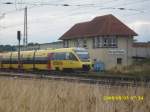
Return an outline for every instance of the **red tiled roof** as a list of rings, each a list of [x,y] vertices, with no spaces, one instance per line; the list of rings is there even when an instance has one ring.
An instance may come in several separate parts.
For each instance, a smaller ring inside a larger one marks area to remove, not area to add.
[[[119,20],[114,16],[111,14],[107,15],[97,17],[90,21],[76,24],[59,38],[62,39],[70,39],[84,37],[102,36],[137,36],[137,34],[131,29]]]

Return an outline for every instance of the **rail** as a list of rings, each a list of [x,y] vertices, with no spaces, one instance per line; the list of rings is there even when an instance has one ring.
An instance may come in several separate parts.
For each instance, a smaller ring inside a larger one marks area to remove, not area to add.
[[[137,77],[133,76],[115,75],[111,75],[105,74],[99,75],[92,72],[87,73],[85,72],[78,73],[74,72],[70,73],[60,72],[42,72],[44,71],[36,72],[20,72],[8,71],[10,72],[5,71],[1,71],[0,74],[0,76],[5,77],[21,78],[26,79],[24,78],[33,79],[39,79],[54,80],[58,80],[70,82],[88,83],[89,84],[107,85],[116,86],[132,86],[136,87],[139,86],[150,87],[150,77]]]

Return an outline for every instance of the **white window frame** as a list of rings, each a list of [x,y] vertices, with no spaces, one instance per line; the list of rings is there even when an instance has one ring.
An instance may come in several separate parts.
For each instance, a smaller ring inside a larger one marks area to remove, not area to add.
[[[83,47],[86,48],[87,48],[87,39],[85,37],[83,40]]]
[[[95,45],[92,47],[96,48],[98,48],[102,47],[102,37],[94,37],[93,44]]]
[[[113,37],[112,40],[111,46],[113,47],[117,47],[117,37]]]
[[[82,39],[77,39],[77,47],[82,47],[83,43]]]
[[[102,38],[102,47],[109,47],[109,45],[110,37],[106,37]]]
[[[102,37],[97,37],[98,40],[97,47],[100,47],[98,48],[102,47]]]
[[[69,40],[64,40],[63,42],[63,46],[64,48],[68,48],[69,46]]]
[[[93,47],[96,48],[113,48],[117,47],[117,37],[94,37],[93,42]]]

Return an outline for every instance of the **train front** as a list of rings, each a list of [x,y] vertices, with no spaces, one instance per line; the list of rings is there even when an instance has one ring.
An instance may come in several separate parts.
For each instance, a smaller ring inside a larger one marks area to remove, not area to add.
[[[88,52],[87,49],[81,48],[75,48],[74,50],[76,55],[77,55],[78,58],[82,66],[82,70],[84,71],[88,71],[92,69],[92,63]]]

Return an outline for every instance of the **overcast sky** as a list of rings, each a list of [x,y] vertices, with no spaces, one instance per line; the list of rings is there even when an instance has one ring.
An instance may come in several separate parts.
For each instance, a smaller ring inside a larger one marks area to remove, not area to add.
[[[150,41],[150,0],[95,0],[43,0],[0,0],[0,44],[10,44],[14,45],[17,44],[16,35],[17,30],[21,30],[23,34],[24,12],[25,11],[19,9],[23,8],[28,5],[28,36],[29,42],[46,43],[56,41],[61,36],[70,28],[75,24],[79,22],[89,21],[90,20],[97,16],[100,16],[108,14],[112,14],[115,16],[135,31],[139,36],[135,38],[139,41]],[[72,5],[67,7],[60,5],[62,4],[67,4]],[[5,4],[3,3],[8,3],[6,2],[11,2],[14,4]],[[124,10],[120,10],[116,8],[125,8]],[[81,6],[76,6],[79,5]]]

